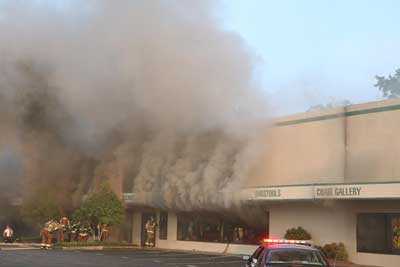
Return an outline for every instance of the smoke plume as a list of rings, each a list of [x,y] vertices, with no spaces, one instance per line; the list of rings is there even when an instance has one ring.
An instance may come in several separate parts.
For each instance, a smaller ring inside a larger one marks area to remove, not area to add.
[[[144,1],[72,1],[1,1],[0,6],[0,107],[1,131],[0,150],[11,150],[20,161],[21,179],[20,193],[25,197],[43,192],[53,193],[59,204],[66,209],[74,206],[98,181],[110,179],[118,191],[134,192],[137,200],[145,204],[172,209],[188,210],[230,206],[235,198],[235,193],[252,174],[262,148],[258,140],[266,125],[268,111],[265,98],[253,73],[260,61],[237,34],[224,30],[216,13],[221,6],[217,1],[148,0]],[[16,179],[8,179],[8,173],[1,172],[1,185],[15,183]]]

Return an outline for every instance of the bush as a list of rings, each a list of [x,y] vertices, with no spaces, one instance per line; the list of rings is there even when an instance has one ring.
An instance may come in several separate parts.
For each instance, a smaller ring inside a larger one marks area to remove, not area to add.
[[[74,212],[73,216],[74,220],[83,223],[87,223],[91,225],[106,224],[110,226],[117,225],[121,224],[123,220],[124,216],[124,208],[123,204],[116,194],[112,190],[108,183],[102,183],[98,189],[90,194],[83,202],[80,208]]]
[[[298,228],[292,228],[287,230],[285,235],[284,238],[286,239],[303,240],[310,240],[312,239],[311,234],[307,232],[304,228],[300,227],[296,227]]]
[[[346,249],[343,243],[339,242],[341,243],[334,243],[326,244],[322,247],[322,251],[326,254],[327,258],[332,259],[340,260],[342,261],[346,261],[348,258],[348,254]]]

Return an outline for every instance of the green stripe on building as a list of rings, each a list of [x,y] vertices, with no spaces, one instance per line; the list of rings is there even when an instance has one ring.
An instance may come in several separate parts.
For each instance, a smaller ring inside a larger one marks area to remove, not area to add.
[[[400,105],[398,104],[394,105],[374,108],[360,110],[350,111],[343,112],[334,114],[324,115],[313,117],[295,120],[284,121],[276,123],[275,126],[286,126],[299,124],[311,122],[321,121],[339,118],[342,117],[348,117],[368,114],[373,113],[377,113],[391,111],[400,110]]]

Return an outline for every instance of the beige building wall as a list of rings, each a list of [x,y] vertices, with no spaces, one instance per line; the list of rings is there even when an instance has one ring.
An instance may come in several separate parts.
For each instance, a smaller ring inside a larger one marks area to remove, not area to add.
[[[265,135],[265,152],[259,172],[247,182],[246,187],[298,184],[327,183],[393,181],[400,180],[400,140],[397,136],[400,132],[400,100],[385,100],[319,112],[308,112],[278,119],[275,124]]]
[[[276,126],[268,130],[265,137],[266,149],[262,160],[263,165],[256,179],[250,180],[248,186],[284,185],[291,184],[304,184],[324,182],[326,183],[337,182],[343,182],[345,158],[345,133],[344,129],[345,117],[335,115],[344,111],[341,109],[334,109],[328,113],[317,112],[300,114],[295,116],[287,117],[281,119]],[[327,116],[337,116],[331,119],[323,119]],[[306,121],[311,119],[315,121]]]
[[[345,209],[343,202],[338,202],[315,203],[311,202],[304,202],[273,204],[269,205],[270,219],[270,238],[283,238],[287,230],[291,228],[300,226],[307,230],[311,234],[313,241],[316,245],[322,245],[333,242],[343,242],[347,244],[352,243],[353,229],[349,229],[348,225],[353,225],[351,223],[354,219],[347,207]],[[348,249],[354,251],[353,247],[348,247]]]
[[[391,108],[400,104],[400,100],[387,100],[385,101],[356,105],[349,107],[349,113],[365,112],[369,112],[364,114],[349,116],[347,120],[348,142],[348,152],[347,150],[348,167],[346,177],[348,181],[376,182],[385,181],[400,181],[400,140],[399,136],[400,130],[400,110]],[[379,112],[370,112],[378,109],[386,110]]]

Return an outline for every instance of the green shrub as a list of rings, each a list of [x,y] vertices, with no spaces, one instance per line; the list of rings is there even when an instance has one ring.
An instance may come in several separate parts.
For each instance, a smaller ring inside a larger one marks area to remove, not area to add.
[[[287,230],[285,235],[284,238],[286,239],[303,240],[310,240],[312,239],[311,234],[307,232],[304,228],[300,227],[296,227],[298,228],[292,228]]]
[[[326,255],[329,259],[334,259],[344,261],[348,260],[348,254],[346,249],[343,243],[339,242],[341,243],[335,243],[325,244],[322,248],[322,250]]]
[[[112,190],[109,184],[107,182],[103,183],[85,199],[79,209],[74,212],[73,217],[75,221],[79,221],[82,223],[87,223],[91,225],[104,224],[111,226],[116,225],[120,225],[123,221],[125,210],[122,201],[118,197]]]

